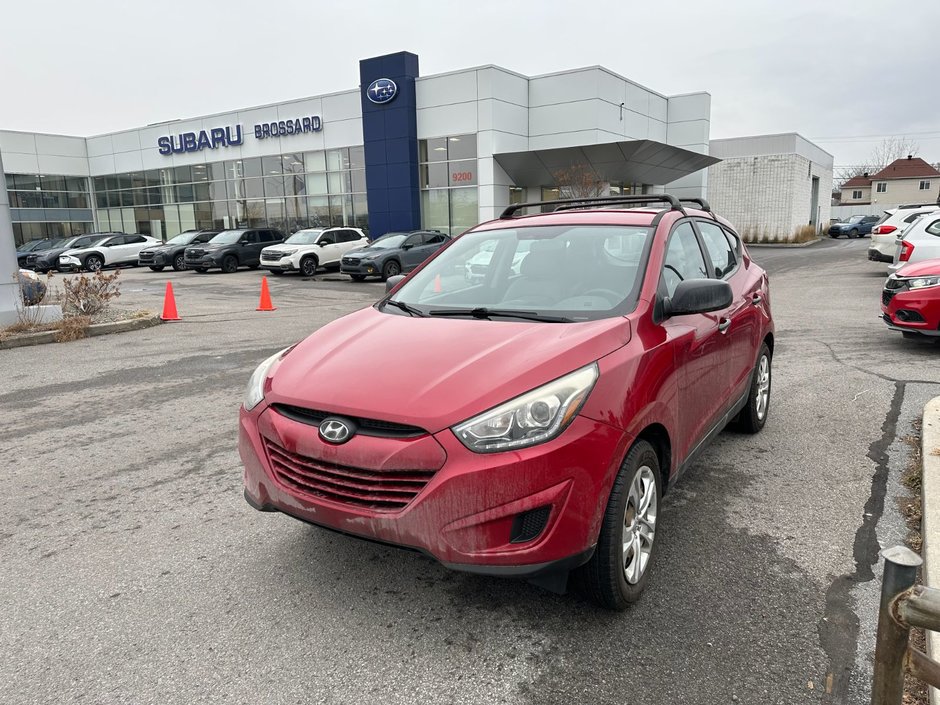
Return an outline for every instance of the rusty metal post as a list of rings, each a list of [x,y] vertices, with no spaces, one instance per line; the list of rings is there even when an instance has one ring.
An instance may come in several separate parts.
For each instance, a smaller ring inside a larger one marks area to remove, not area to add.
[[[918,569],[923,562],[920,556],[904,546],[897,546],[881,551],[884,558],[884,572],[880,604],[874,668],[874,676],[871,705],[901,705],[904,685],[904,664],[908,645],[909,627],[903,626],[896,620],[892,612],[894,599],[901,593],[912,587],[916,579]]]

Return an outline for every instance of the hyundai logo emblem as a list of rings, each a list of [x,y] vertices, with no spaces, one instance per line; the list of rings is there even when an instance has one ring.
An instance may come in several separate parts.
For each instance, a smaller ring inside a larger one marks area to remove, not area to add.
[[[354,431],[348,422],[335,417],[329,417],[321,422],[319,429],[319,435],[325,441],[334,444],[342,444],[349,440],[352,436]]]
[[[394,99],[398,92],[398,88],[395,82],[387,78],[381,78],[372,82],[367,89],[366,93],[369,100],[376,104],[384,104],[389,102]]]

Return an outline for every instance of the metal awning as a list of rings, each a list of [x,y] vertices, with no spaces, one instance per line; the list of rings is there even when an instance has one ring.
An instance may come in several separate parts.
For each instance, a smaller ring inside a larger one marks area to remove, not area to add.
[[[718,158],[650,140],[639,140],[597,144],[574,147],[494,154],[494,158],[517,186],[548,186],[556,183],[552,172],[576,166],[584,166],[593,170],[599,181],[664,185],[718,162]]]

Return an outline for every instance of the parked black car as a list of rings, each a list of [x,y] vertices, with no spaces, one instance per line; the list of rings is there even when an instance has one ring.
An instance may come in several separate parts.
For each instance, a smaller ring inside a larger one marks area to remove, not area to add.
[[[203,273],[213,268],[219,268],[226,273],[235,272],[239,266],[246,266],[254,269],[260,267],[260,252],[264,247],[282,242],[285,238],[284,233],[276,229],[260,228],[258,229],[243,229],[222,231],[205,244],[187,246],[184,251],[184,261],[187,268]]]
[[[154,247],[149,247],[141,251],[138,256],[138,266],[147,266],[154,271],[161,271],[167,266],[171,266],[176,272],[186,269],[184,253],[186,246],[207,243],[221,231],[215,230],[192,230],[181,233],[162,244]]]
[[[18,264],[19,268],[26,268],[26,260],[29,253],[50,247],[55,241],[51,239],[36,239],[25,243],[17,247],[16,252]]]
[[[51,270],[61,271],[58,265],[59,256],[68,250],[88,247],[110,235],[118,235],[124,233],[112,233],[105,232],[77,236],[73,236],[54,241],[49,248],[28,253],[25,264],[26,268],[32,269],[41,273],[45,273]]]
[[[340,272],[351,276],[354,281],[362,281],[368,276],[379,276],[383,281],[404,272],[408,272],[417,267],[450,240],[448,236],[438,231],[428,230],[418,230],[409,232],[389,233],[377,239],[366,247],[344,255],[341,261]]]

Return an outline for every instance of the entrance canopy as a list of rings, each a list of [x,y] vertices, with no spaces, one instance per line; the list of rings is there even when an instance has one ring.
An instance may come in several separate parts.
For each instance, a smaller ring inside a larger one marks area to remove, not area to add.
[[[553,173],[573,166],[585,166],[594,171],[599,181],[635,183],[658,185],[667,184],[722,160],[717,158],[650,140],[637,140],[522,152],[494,154],[494,158],[516,185],[523,186],[547,186],[555,183]]]

